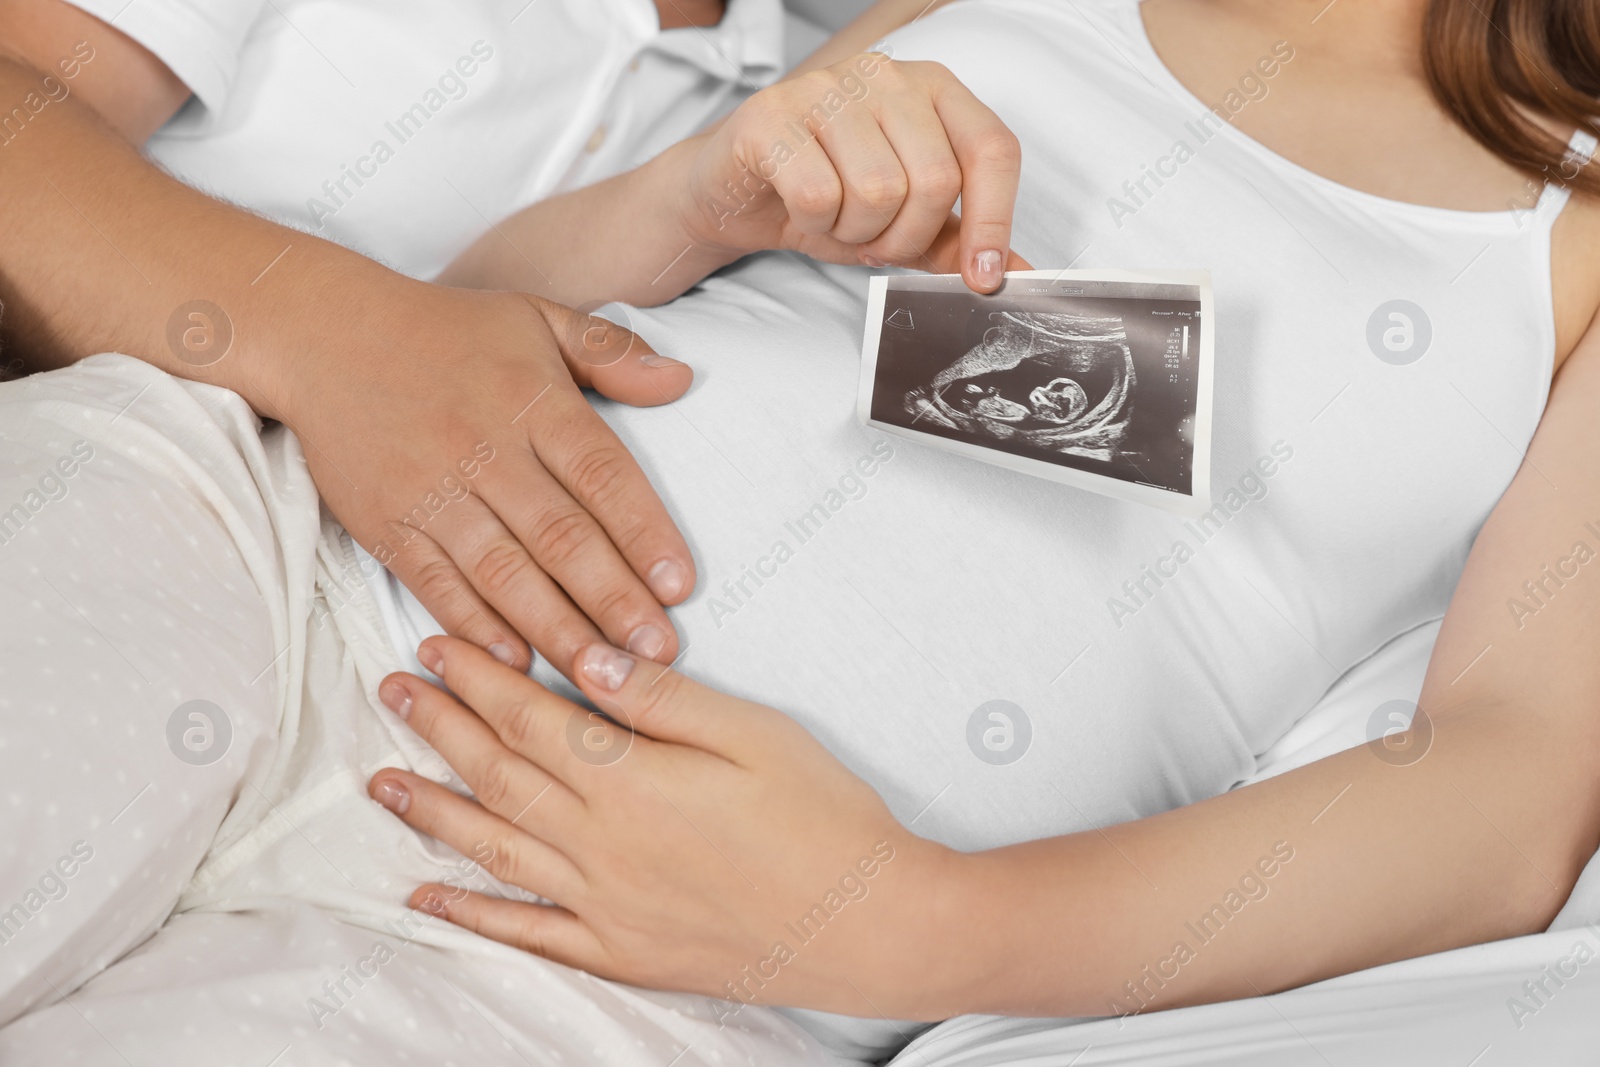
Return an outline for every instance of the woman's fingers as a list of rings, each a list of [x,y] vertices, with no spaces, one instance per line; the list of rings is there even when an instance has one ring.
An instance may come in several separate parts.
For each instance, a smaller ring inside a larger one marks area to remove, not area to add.
[[[410,826],[453,847],[464,856],[470,857],[497,879],[550,899],[568,899],[581,882],[581,875],[569,858],[555,847],[526,830],[528,825],[565,822],[552,807],[539,807],[557,788],[552,782],[525,804],[519,816],[501,817],[477,803],[424,778],[395,768],[378,772],[369,782],[369,795]],[[561,801],[559,792],[553,806]]]
[[[833,68],[797,79],[789,89],[788,108],[804,111],[808,128],[825,149],[838,178],[840,207],[827,236],[844,243],[857,242],[862,260],[926,267],[926,253],[959,199],[962,209],[959,253],[955,268],[975,291],[992,292],[1000,285],[1007,263],[1021,161],[1019,142],[999,118],[939,63],[897,63],[879,59],[873,81],[863,94],[846,97],[832,89],[837,106],[804,110],[805,92],[819,93],[852,74]],[[792,213],[807,185],[821,190],[828,184],[806,152],[800,154],[806,165],[786,180],[781,169],[775,183]],[[813,220],[800,228],[801,233],[818,234]]]
[[[791,721],[765,708],[703,686],[660,664],[642,660],[599,642],[582,650],[577,657],[575,677],[584,693],[597,706],[647,738],[693,747],[738,763],[748,752],[752,738],[784,730],[769,720]]]
[[[577,798],[583,795],[581,778],[584,768],[616,762],[610,755],[627,751],[627,743],[618,744],[619,737],[595,738],[596,730],[616,731],[623,742],[632,742],[624,730],[611,724],[596,725],[589,713],[514,670],[505,667],[476,647],[458,639],[428,638],[417,651],[420,662],[434,672],[472,711],[460,710],[477,721],[478,734],[469,745],[450,736],[431,737],[424,729],[443,731],[456,729],[449,709],[443,709],[439,720],[413,724],[487,803],[480,790],[480,780],[499,793],[499,777],[484,779],[485,774],[498,775],[496,764],[509,751],[542,775],[548,775]],[[446,748],[462,748],[462,759],[475,761],[470,768],[457,762]],[[498,804],[490,804],[496,811],[505,813]]]
[[[962,250],[961,217],[952,214],[946,220],[938,235],[927,249],[921,268],[933,273],[961,274]],[[1009,271],[1033,270],[1033,266],[1013,250],[1009,253],[1004,270]]]
[[[450,887],[431,884],[420,887],[411,898],[412,907],[438,916],[490,939],[590,973],[606,974],[606,953],[601,943],[576,915],[562,907],[511,901],[470,892],[453,892]]]
[[[561,771],[568,766],[559,757],[557,720],[564,718],[559,711],[536,706],[525,698],[539,695],[574,712],[580,711],[467,642],[452,638],[431,638],[418,649],[419,660],[473,707],[468,707],[444,691],[412,675],[397,672],[384,679],[379,688],[380,697],[447,761],[486,807],[508,820],[523,818],[538,797],[541,816],[548,811],[568,813],[579,800]],[[440,656],[439,648],[448,648],[448,656]],[[521,690],[506,682],[521,682]]]
[[[898,213],[859,250],[864,257],[890,264],[924,267],[924,255],[962,193],[963,174],[939,115],[927,98],[917,96],[880,108],[876,118],[908,177],[908,193]]]
[[[1001,284],[1010,245],[1012,221],[1021,169],[1021,144],[1000,118],[943,68],[929,63],[921,76],[932,79],[932,98],[962,172],[961,207],[960,271],[970,287],[979,292],[991,292]]]
[[[825,235],[834,228],[842,206],[843,188],[834,162],[814,138],[806,139],[790,149],[788,139],[795,137],[795,129],[778,130],[774,126],[773,133],[786,148],[781,162],[758,159],[755,173],[773,185],[787,213],[789,226],[801,235]],[[756,143],[760,143],[761,135],[757,135]],[[760,155],[752,148],[751,155]]]
[[[846,108],[820,129],[818,139],[837,172],[842,191],[842,204],[829,235],[837,240],[851,245],[870,241],[890,226],[905,202],[911,186],[911,179],[888,136],[870,111],[860,106]]]

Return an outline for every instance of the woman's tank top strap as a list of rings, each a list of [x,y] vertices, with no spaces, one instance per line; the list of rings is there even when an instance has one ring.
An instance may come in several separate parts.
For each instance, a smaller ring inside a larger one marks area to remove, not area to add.
[[[1568,142],[1567,151],[1562,164],[1563,170],[1574,173],[1593,162],[1600,139],[1580,127],[1575,130]],[[1571,190],[1569,186],[1547,180],[1535,209],[1536,217],[1542,220],[1547,227],[1552,224],[1570,198]]]

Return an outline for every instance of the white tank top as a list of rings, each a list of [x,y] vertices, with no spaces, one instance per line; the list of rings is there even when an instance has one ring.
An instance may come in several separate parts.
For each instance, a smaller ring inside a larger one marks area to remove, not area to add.
[[[687,649],[679,668],[711,684],[789,711],[875,786],[913,830],[964,848],[985,847],[1143,816],[1224,792],[1349,668],[1394,636],[1443,614],[1475,535],[1514,474],[1544,408],[1554,353],[1548,230],[1567,197],[1550,188],[1519,209],[1477,214],[1404,204],[1345,188],[1288,162],[1214,117],[1166,71],[1146,39],[1136,4],[1118,0],[972,0],[943,9],[891,37],[895,57],[944,62],[1017,132],[1026,153],[1014,245],[1038,267],[1205,268],[1213,276],[1217,319],[1212,515],[1196,522],[990,467],[864,429],[853,416],[867,271],[816,266],[787,254],[753,257],[664,309],[614,311],[663,351],[696,365],[699,384],[678,404],[652,410],[601,405],[674,511],[697,556],[701,579],[694,597],[672,613]],[[390,581],[379,581],[402,657],[436,626]]]

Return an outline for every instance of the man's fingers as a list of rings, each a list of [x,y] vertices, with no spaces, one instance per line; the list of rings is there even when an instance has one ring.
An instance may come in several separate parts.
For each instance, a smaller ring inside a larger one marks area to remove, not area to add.
[[[467,571],[485,594],[498,602],[537,605],[526,597],[519,599],[519,588],[543,593],[548,583],[538,572],[559,584],[568,599],[611,640],[642,655],[670,662],[679,649],[676,634],[657,596],[637,572],[661,576],[663,560],[680,575],[674,583],[660,582],[664,592],[682,593],[684,566],[676,561],[688,551],[641,472],[620,443],[604,444],[614,436],[580,398],[573,398],[571,413],[557,417],[565,432],[539,438],[542,448],[535,457],[514,449],[499,468],[482,476],[478,490],[509,532],[485,543],[475,532],[462,534],[462,548],[471,564]],[[559,655],[540,644],[547,629],[524,633],[559,669],[566,670],[573,650],[567,639],[590,627],[569,619],[560,626]],[[629,545],[638,564],[624,555],[618,545]],[[568,486],[584,495],[570,495]]]
[[[426,885],[419,888],[411,898],[411,907],[438,916],[490,939],[590,973],[605,975],[605,952],[600,942],[577,916],[564,908],[506,900],[470,892],[453,894],[449,886]]]
[[[523,814],[501,817],[477,803],[415,774],[389,768],[376,774],[369,783],[368,794],[410,826],[449,845],[484,868],[497,879],[554,900],[567,895],[582,877],[567,855],[541,838],[540,826],[561,825],[561,820],[552,813],[560,798],[545,804],[556,787],[549,785],[526,804]]]
[[[395,523],[390,529],[397,535],[383,540],[394,552],[385,565],[416,597],[433,618],[449,633],[490,651],[497,659],[525,671],[530,663],[529,646],[513,624],[504,618],[480,595],[447,552],[428,536]]]
[[[1021,144],[996,114],[953,78],[941,78],[933,100],[962,171],[961,208],[960,272],[974,291],[991,292],[1000,285],[1009,249],[1013,215],[1021,169]]]
[[[505,506],[506,490],[495,488],[493,502],[478,496],[507,478],[502,467],[514,461],[507,456],[499,460],[503,470],[483,475],[476,493],[440,512],[432,533],[484,600],[504,606],[510,622],[557,670],[569,671],[573,654],[594,635],[604,632],[626,642],[628,620],[614,617],[611,625],[602,627],[571,598],[548,567],[535,558],[540,550],[550,553],[550,544],[530,534],[525,513],[538,513],[551,522],[566,522],[567,514],[581,513],[545,470],[517,471],[510,477],[530,495],[514,509]],[[594,521],[585,516],[558,545],[565,552],[579,552],[586,537],[610,549],[609,543]],[[634,603],[610,602],[611,608],[660,611],[641,587]],[[611,551],[613,575],[634,582],[630,569]],[[494,509],[496,503],[512,514],[501,516]]]
[[[694,587],[695,571],[690,549],[637,462],[603,419],[569,395],[558,392],[548,397],[545,411],[529,411],[528,438],[538,458],[583,508],[600,524],[616,549],[660,604],[676,604],[688,596]],[[610,625],[607,617],[593,615],[616,638],[626,643],[636,627],[649,620],[637,619],[626,630]],[[662,369],[663,381],[677,381],[685,390],[693,375],[684,364],[675,364],[683,373]],[[639,648],[644,655],[676,654],[676,639],[667,625],[668,642],[654,652]],[[560,342],[569,364],[585,362],[571,357],[572,342]],[[563,327],[570,333],[573,319],[564,327],[553,326],[559,339]],[[591,380],[612,372],[591,370]],[[643,376],[616,372],[638,383]],[[571,594],[580,591],[562,581]],[[584,605],[584,595],[574,595],[574,599]],[[559,432],[541,432],[547,427],[558,428]]]
[[[693,372],[689,365],[661,355],[630,330],[601,317],[580,312],[545,301],[535,303],[549,325],[572,377],[579,386],[593,389],[611,399],[634,406],[657,406],[680,398],[692,384]]]

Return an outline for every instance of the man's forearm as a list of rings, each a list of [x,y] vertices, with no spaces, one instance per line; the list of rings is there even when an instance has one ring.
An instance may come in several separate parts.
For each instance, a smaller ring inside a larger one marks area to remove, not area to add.
[[[117,351],[140,358],[177,375],[222,385],[241,393],[261,412],[271,415],[289,377],[287,363],[311,341],[369,311],[379,291],[406,280],[357,254],[211,199],[164,174],[71,93],[31,114],[0,146],[0,326],[11,359],[19,358],[30,371],[59,366],[100,351]],[[0,106],[6,113],[45,92],[42,73],[21,60],[0,56]]]

